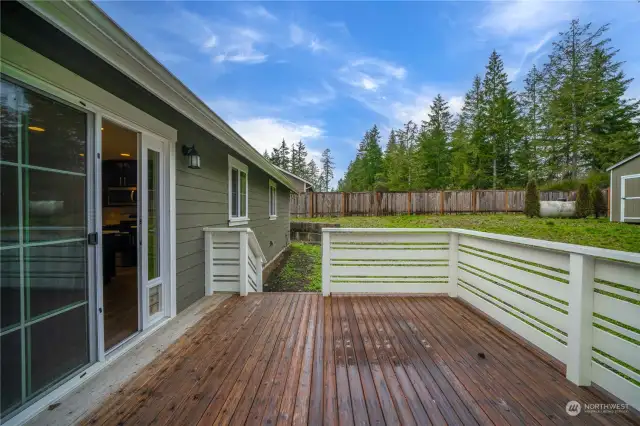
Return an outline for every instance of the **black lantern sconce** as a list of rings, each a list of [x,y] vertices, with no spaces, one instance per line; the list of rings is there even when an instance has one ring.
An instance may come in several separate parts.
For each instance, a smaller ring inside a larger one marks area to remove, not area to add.
[[[188,168],[195,169],[200,169],[200,157],[194,145],[190,147],[183,145],[182,150],[183,155],[188,157]]]

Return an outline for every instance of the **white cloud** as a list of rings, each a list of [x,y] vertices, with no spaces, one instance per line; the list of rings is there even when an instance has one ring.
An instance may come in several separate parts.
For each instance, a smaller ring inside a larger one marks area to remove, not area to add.
[[[375,91],[379,86],[377,82],[370,78],[365,76],[359,81],[354,84],[357,85],[365,89],[366,90],[371,90]]]
[[[359,58],[361,59],[352,60],[338,70],[338,78],[343,82],[353,87],[369,92],[376,92],[381,88],[390,84],[404,79],[406,75],[406,69],[393,63],[376,58]],[[355,93],[354,97],[359,96]]]
[[[235,130],[261,153],[265,150],[269,151],[276,146],[284,139],[290,144],[299,140],[308,141],[312,141],[320,138],[323,134],[323,129],[315,125],[288,121],[270,117],[254,117],[245,119],[231,120],[229,123]]]
[[[303,43],[305,39],[305,34],[301,27],[296,24],[291,24],[289,29],[290,31],[290,38],[293,44],[298,45]]]
[[[324,90],[322,91],[310,92],[312,91],[301,91],[298,96],[293,99],[293,102],[298,105],[318,105],[326,103],[332,101],[336,96],[336,92],[334,88],[325,81],[322,85]]]
[[[464,105],[464,96],[451,96],[448,101],[449,105],[449,109],[452,114],[460,114]]]
[[[217,38],[216,36],[212,34],[203,44],[203,48],[208,50],[216,46],[217,42]]]
[[[249,7],[243,9],[242,12],[244,15],[250,18],[260,18],[271,21],[277,21],[277,17],[270,13],[267,9],[260,5],[257,6]]]
[[[539,30],[544,30],[563,22],[570,20],[576,13],[578,6],[577,2],[562,1],[520,0],[512,2],[493,1],[489,6],[486,13],[480,22],[478,28],[497,34],[508,35],[514,35]]]

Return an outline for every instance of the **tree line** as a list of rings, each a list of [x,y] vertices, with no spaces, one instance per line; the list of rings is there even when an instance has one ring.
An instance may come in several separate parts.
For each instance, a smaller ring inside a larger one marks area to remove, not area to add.
[[[283,139],[280,145],[272,149],[271,155],[265,149],[263,156],[277,166],[294,174],[306,180],[312,184],[315,191],[330,191],[330,183],[334,176],[335,163],[329,148],[325,149],[322,153],[319,167],[316,163],[314,159],[307,160],[308,153],[305,145],[301,140],[292,144],[290,148],[284,139]]]
[[[606,36],[608,25],[593,29],[591,24],[581,25],[578,20],[573,20],[566,31],[559,33],[545,64],[539,68],[533,65],[526,77],[522,91],[515,91],[504,69],[503,60],[495,50],[491,53],[483,75],[476,75],[465,97],[461,112],[454,117],[447,102],[439,93],[433,100],[427,120],[419,124],[410,121],[401,128],[391,130],[384,152],[381,147],[381,134],[376,124],[366,132],[359,146],[357,154],[337,186],[340,191],[397,191],[452,188],[469,189],[521,188],[531,179],[547,185],[560,182],[575,188],[578,182],[587,180],[596,185],[609,183],[605,171],[607,167],[640,150],[640,101],[628,98],[625,93],[633,79],[627,77],[622,69],[623,63],[615,59],[618,52]]]

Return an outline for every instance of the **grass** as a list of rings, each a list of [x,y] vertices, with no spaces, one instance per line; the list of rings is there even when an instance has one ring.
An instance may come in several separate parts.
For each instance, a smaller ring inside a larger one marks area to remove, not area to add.
[[[302,218],[298,221],[308,221],[328,223],[339,223],[342,227],[371,228],[462,228],[480,231],[591,246],[633,252],[640,252],[640,225],[617,223],[611,223],[608,219],[538,218],[528,218],[521,214],[461,214],[459,215],[410,215],[369,217],[365,216],[309,218]]]
[[[290,248],[290,255],[285,261],[281,269],[274,274],[265,287],[265,290],[271,292],[293,292],[297,291],[316,292],[320,292],[322,280],[321,273],[321,246],[308,244],[297,242],[292,242]]]

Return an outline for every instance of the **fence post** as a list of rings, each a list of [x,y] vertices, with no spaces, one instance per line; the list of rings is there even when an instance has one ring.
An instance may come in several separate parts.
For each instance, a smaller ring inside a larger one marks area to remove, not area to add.
[[[331,234],[323,229],[322,232],[322,292],[323,296],[328,296],[331,294],[329,270],[330,266],[330,236]]]
[[[459,235],[455,232],[449,232],[449,289],[448,293],[449,297],[458,297],[458,247]]]
[[[509,190],[505,189],[505,195],[504,193],[505,203],[505,213],[508,213],[508,191]]]
[[[213,273],[212,269],[213,257],[213,232],[209,231],[205,231],[204,239],[205,245],[205,295],[208,296],[213,295],[214,290],[213,287]]]
[[[240,296],[246,296],[248,293],[248,271],[247,267],[248,263],[248,233],[245,231],[241,231],[239,234],[239,269],[240,277],[239,275]]]
[[[595,261],[592,256],[570,253],[569,291],[568,339],[566,365],[566,378],[578,386],[591,386],[591,364],[592,350],[594,289]]]
[[[444,213],[444,191],[441,190],[440,193],[440,214],[443,215]]]
[[[344,218],[346,209],[345,202],[346,197],[344,192],[342,192],[341,195],[341,216]]]

